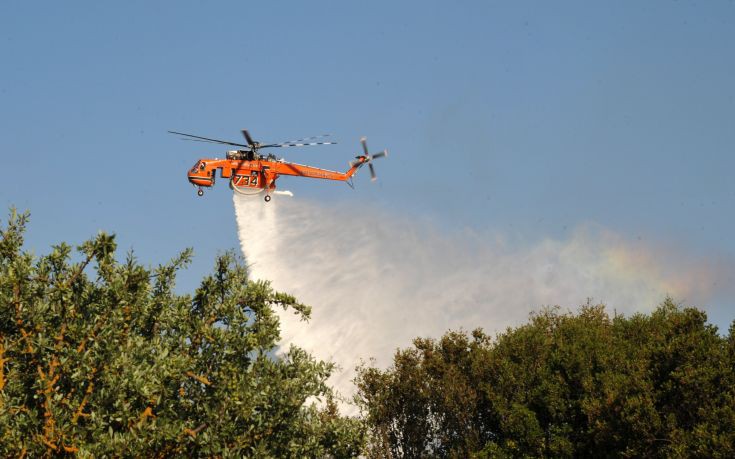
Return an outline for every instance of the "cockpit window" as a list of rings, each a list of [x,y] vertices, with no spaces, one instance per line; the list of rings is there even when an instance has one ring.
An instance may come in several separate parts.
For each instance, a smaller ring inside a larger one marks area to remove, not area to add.
[[[205,167],[206,164],[203,162],[201,162],[199,166],[200,170],[202,170],[203,171]]]

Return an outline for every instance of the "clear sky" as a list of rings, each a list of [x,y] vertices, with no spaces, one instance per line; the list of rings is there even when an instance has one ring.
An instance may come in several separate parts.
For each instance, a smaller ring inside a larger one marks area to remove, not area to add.
[[[703,2],[488,2],[380,2],[149,2],[2,2],[0,8],[0,153],[4,170],[0,204],[5,210],[12,205],[33,212],[27,243],[39,255],[58,241],[80,242],[101,229],[117,233],[121,250],[135,249],[143,262],[157,265],[190,245],[198,255],[191,269],[180,278],[186,284],[209,271],[214,253],[239,247],[230,194],[225,181],[199,199],[184,175],[199,157],[224,156],[224,147],[178,140],[168,129],[241,142],[239,130],[247,127],[256,139],[271,142],[332,132],[339,145],[283,150],[286,159],[340,170],[359,149],[359,136],[366,135],[372,150],[390,149],[390,157],[376,164],[380,180],[372,185],[363,173],[354,191],[343,184],[293,178],[280,180],[279,187],[326,206],[346,203],[437,222],[449,229],[492,229],[518,242],[565,238],[578,225],[599,224],[625,239],[674,248],[689,258],[731,266],[735,251],[735,84],[735,2]],[[732,320],[731,299],[715,295],[714,321],[725,327]]]

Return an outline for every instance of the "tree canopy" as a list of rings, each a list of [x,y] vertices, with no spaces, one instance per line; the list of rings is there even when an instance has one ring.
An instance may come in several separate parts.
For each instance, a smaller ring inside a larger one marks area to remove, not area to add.
[[[680,307],[668,299],[649,315],[609,316],[602,305],[585,305],[574,315],[552,307],[534,315],[526,325],[506,330],[493,339],[478,329],[470,334],[450,331],[439,340],[416,339],[411,348],[396,351],[391,368],[384,370],[365,365],[357,371],[358,400],[370,433],[369,457],[735,457],[735,324],[727,337],[720,336],[701,310]]]
[[[250,282],[244,263],[229,251],[216,257],[213,272],[205,277],[193,294],[176,294],[176,275],[192,258],[187,249],[168,263],[151,269],[141,265],[131,253],[119,261],[114,236],[101,233],[74,250],[65,242],[53,247],[50,254],[37,257],[22,248],[28,215],[14,212],[0,231],[0,456],[164,457],[179,456],[210,457],[421,457],[735,457],[735,321],[727,336],[720,335],[701,309],[680,306],[668,298],[650,314],[609,315],[604,306],[589,303],[573,313],[550,307],[532,315],[529,322],[491,337],[482,331],[448,331],[441,339],[417,338],[411,347],[397,351],[389,369],[361,365],[355,381],[361,418],[341,416],[327,380],[334,368],[299,348],[279,349],[278,307],[308,319],[311,310],[291,296],[273,290],[267,282]]]
[[[217,257],[213,273],[205,277],[193,295],[180,295],[174,292],[177,271],[188,264],[192,250],[185,251],[166,264],[151,270],[140,265],[130,253],[123,262],[117,261],[114,237],[103,233],[80,245],[76,262],[70,245],[58,244],[48,255],[36,257],[22,249],[27,214],[19,215],[13,211],[6,225],[0,228],[0,456],[78,455],[83,456],[171,456],[346,457],[358,455],[364,432],[358,420],[340,416],[326,381],[334,366],[317,360],[295,346],[278,356],[279,322],[275,308],[289,309],[306,319],[311,311],[291,296],[274,291],[266,282],[249,282],[245,266],[230,252]],[[323,400],[321,408],[309,402],[315,398]]]

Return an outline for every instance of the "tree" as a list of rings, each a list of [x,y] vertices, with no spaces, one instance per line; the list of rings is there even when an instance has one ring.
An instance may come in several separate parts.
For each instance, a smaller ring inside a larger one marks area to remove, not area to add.
[[[533,314],[528,324],[506,330],[493,340],[478,329],[471,334],[450,331],[439,340],[416,339],[412,348],[397,351],[391,368],[383,370],[365,365],[358,369],[356,398],[370,432],[368,455],[376,457],[599,457],[622,456],[647,457],[735,457],[735,394],[734,323],[727,338],[720,336],[701,310],[679,307],[669,298],[650,315],[608,316],[603,305],[584,305],[577,314],[563,313],[556,307]]]
[[[28,218],[13,211],[6,226],[0,229],[0,456],[78,455],[83,456],[228,456],[289,457],[346,457],[358,455],[364,432],[358,420],[340,416],[326,381],[333,365],[316,360],[296,346],[278,357],[279,321],[274,308],[290,309],[307,320],[310,310],[290,296],[273,290],[266,282],[249,282],[245,266],[230,252],[217,257],[213,273],[205,278],[193,296],[174,293],[176,272],[189,262],[192,250],[186,250],[169,263],[151,270],[140,265],[130,253],[124,262],[116,262],[114,237],[102,233],[79,246],[80,259],[72,263],[72,248],[65,243],[55,246],[50,254],[37,258],[22,250],[24,229]],[[326,402],[322,409],[308,402],[316,397]]]

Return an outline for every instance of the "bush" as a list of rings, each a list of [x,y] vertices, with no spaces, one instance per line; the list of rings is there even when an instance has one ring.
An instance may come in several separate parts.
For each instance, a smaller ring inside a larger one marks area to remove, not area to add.
[[[193,296],[174,293],[176,271],[188,264],[192,250],[186,250],[167,264],[151,270],[140,265],[131,254],[122,262],[116,261],[114,237],[102,233],[78,247],[82,259],[71,263],[72,248],[65,243],[55,246],[49,255],[36,258],[22,249],[23,233],[28,216],[12,212],[8,223],[0,232],[0,456],[78,454],[84,456],[236,456],[247,455],[281,457],[356,456],[359,452],[363,434],[359,421],[338,415],[330,388],[325,383],[333,365],[318,361],[294,346],[281,356],[276,355],[280,324],[274,308],[291,309],[306,320],[310,310],[288,295],[274,291],[266,282],[249,282],[244,265],[230,252],[217,257],[213,274],[205,277]],[[306,401],[315,396],[326,402],[321,409]]]

